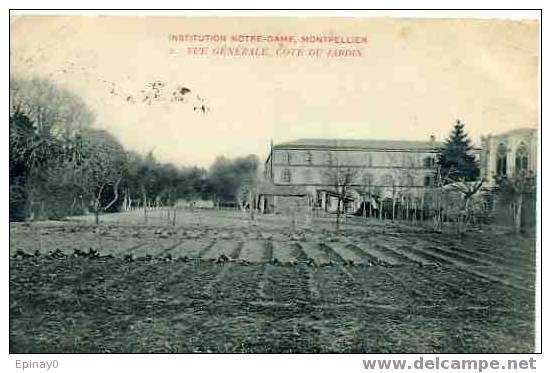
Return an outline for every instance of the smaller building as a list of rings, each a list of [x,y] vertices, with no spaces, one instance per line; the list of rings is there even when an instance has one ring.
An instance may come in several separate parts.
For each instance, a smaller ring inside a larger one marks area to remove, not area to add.
[[[536,128],[522,128],[511,130],[502,134],[482,136],[481,141],[482,149],[480,162],[481,170],[481,176],[485,181],[485,188],[492,205],[492,217],[495,223],[502,225],[510,225],[513,219],[510,207],[506,202],[501,200],[495,190],[497,185],[494,177],[512,175],[516,172],[524,170],[537,174],[538,164],[537,160],[538,148],[538,133]],[[521,214],[521,226],[526,227],[534,227],[536,223],[537,199],[535,193],[524,198]]]
[[[258,208],[262,213],[266,212],[267,213],[273,212],[278,213],[292,213],[296,211],[308,211],[312,208],[313,202],[311,197],[305,188],[301,186],[283,185],[277,185],[267,181],[259,186],[257,193]]]
[[[481,177],[485,179],[489,187],[495,186],[495,176],[500,175],[510,175],[521,169],[531,171],[537,174],[537,157],[538,135],[536,128],[522,128],[513,130],[497,135],[489,135],[481,137],[481,146],[482,150],[480,158],[481,173]]]

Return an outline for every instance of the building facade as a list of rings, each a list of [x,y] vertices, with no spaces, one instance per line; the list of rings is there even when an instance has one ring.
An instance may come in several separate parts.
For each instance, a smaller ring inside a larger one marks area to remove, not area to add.
[[[494,193],[496,185],[495,176],[506,176],[524,170],[537,174],[538,164],[538,133],[536,128],[520,128],[496,135],[488,135],[481,138],[482,149],[481,156],[481,176],[485,181],[485,189],[493,195],[492,204],[492,218],[498,225],[510,225],[513,220],[510,206],[504,201],[499,198],[498,194]],[[536,227],[537,218],[537,198],[535,192],[524,197],[521,213],[521,225],[523,229]]]
[[[348,210],[357,209],[362,201],[376,194],[378,200],[400,196],[406,193],[420,195],[428,188],[432,186],[436,155],[441,144],[432,137],[427,141],[363,140],[304,139],[273,145],[265,164],[266,178],[275,185],[301,186],[310,195],[317,206],[327,210],[332,210],[336,208],[335,197],[337,179],[344,173],[350,173],[347,188],[349,196]]]
[[[521,129],[516,129],[497,135],[489,135],[481,137],[481,175],[486,181],[489,187],[495,186],[495,175],[510,175],[522,169],[536,173],[537,169],[537,152],[538,136],[537,129],[533,128],[523,128]]]
[[[357,210],[361,204],[367,202],[376,208],[385,201],[407,200],[423,204],[423,199],[433,186],[437,153],[443,144],[432,137],[427,141],[369,140],[303,139],[272,145],[265,163],[265,174],[267,182],[277,188],[267,189],[265,205],[269,209],[286,200],[285,194],[308,196],[311,206],[318,207],[327,211],[333,211],[337,208],[338,179],[348,173],[350,177],[347,186],[346,209],[350,212]],[[475,147],[473,154],[480,164],[480,177],[485,180],[484,189],[489,192],[495,186],[495,175],[509,175],[520,169],[537,172],[537,146],[538,138],[537,129],[515,129],[502,134],[483,136],[479,147]]]

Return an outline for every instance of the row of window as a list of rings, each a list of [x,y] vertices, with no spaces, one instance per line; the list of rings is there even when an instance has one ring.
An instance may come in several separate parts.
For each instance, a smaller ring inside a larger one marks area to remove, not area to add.
[[[386,186],[400,185],[407,186],[414,186],[414,180],[412,176],[406,175],[403,179],[401,183],[396,183],[396,180],[390,175],[385,175],[382,180],[382,184]],[[287,168],[282,170],[281,177],[281,181],[285,183],[292,183],[292,174],[290,169]],[[362,176],[361,183],[367,186],[375,183],[373,175],[367,173]],[[307,183],[312,182],[312,175],[310,170],[305,170],[303,173],[303,181]],[[433,177],[431,176],[424,176],[424,186],[432,186]]]
[[[497,175],[503,176],[507,174],[507,149],[505,144],[501,143],[498,146],[497,150],[496,171]],[[521,143],[517,149],[515,153],[515,169],[517,172],[523,170],[528,170],[528,150],[525,144]]]
[[[282,155],[281,162],[285,164],[291,164],[294,162],[298,163],[303,162],[309,165],[313,165],[313,156],[311,151],[297,153],[287,152],[281,153]],[[422,163],[424,168],[431,168],[435,166],[435,158],[429,156],[423,158]],[[331,165],[335,162],[335,158],[331,152],[326,152],[324,161],[326,165]],[[373,163],[371,154],[366,154],[364,159],[365,165],[371,167]],[[415,162],[415,159],[412,159],[411,162]]]

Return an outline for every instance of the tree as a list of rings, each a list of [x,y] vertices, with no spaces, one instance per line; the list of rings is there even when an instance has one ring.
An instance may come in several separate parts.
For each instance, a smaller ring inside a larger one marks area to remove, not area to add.
[[[456,216],[457,230],[461,234],[463,229],[470,220],[472,214],[471,203],[472,198],[480,191],[484,180],[479,180],[480,172],[479,165],[473,153],[473,147],[467,133],[464,131],[464,124],[458,119],[453,127],[451,132],[444,145],[439,151],[437,155],[437,165],[435,173],[435,183],[438,188],[442,189],[449,185],[448,189],[458,192],[461,197],[461,205],[456,208],[457,212]],[[443,222],[443,218],[441,209],[445,204],[442,198],[454,199],[447,193],[439,193],[440,198],[439,203],[438,220],[438,224],[441,228]]]
[[[367,201],[369,201],[369,217],[373,217],[373,203],[372,205],[373,199],[373,186],[374,178],[372,174],[365,170],[360,177],[360,185],[359,190],[361,193],[363,200],[361,207],[362,214],[365,219],[368,216]]]
[[[444,187],[447,185],[447,182],[451,169],[447,169],[444,174],[444,169],[441,165],[437,163],[434,173],[429,193],[426,194],[424,198],[432,208],[432,212],[434,225],[434,230],[442,232],[446,213],[447,202],[446,200],[448,196]]]
[[[37,152],[36,141],[33,124],[27,116],[19,112],[15,112],[10,116],[9,125],[9,175],[10,197],[10,221],[15,220],[23,220],[27,214],[27,204],[28,200],[27,185],[28,177],[33,164],[37,159],[42,159],[44,155],[39,155],[36,153],[42,153],[43,149]]]
[[[414,187],[418,165],[418,159],[415,155],[407,154],[402,154],[401,162],[404,167],[405,168],[395,169],[394,173],[399,182],[402,187],[399,192],[400,206],[401,210],[403,211],[405,205],[405,219],[409,221],[410,215],[410,210],[413,209],[412,220],[415,219],[417,212],[417,206],[415,203],[419,194]],[[395,194],[393,190],[393,195]]]
[[[27,78],[10,76],[10,113],[18,112],[26,115],[35,127],[35,132],[41,137],[53,136],[59,138],[68,138],[84,129],[89,128],[94,119],[94,115],[80,97],[69,91],[60,88],[48,80],[37,78]]]
[[[483,184],[483,180],[478,180],[476,181],[465,181],[448,184],[446,185],[452,188],[461,195],[461,200],[462,204],[459,211],[459,215],[457,221],[457,230],[459,234],[463,234],[463,229],[472,221],[473,209],[472,203],[471,201],[475,195],[479,192]]]
[[[139,186],[138,170],[141,164],[142,160],[141,155],[137,153],[132,151],[127,151],[126,158],[127,159],[125,171],[123,179],[121,183],[121,189],[123,197],[123,202],[122,207],[124,211],[131,210],[134,205],[136,196],[139,196]]]
[[[137,172],[138,179],[138,183],[140,190],[142,201],[145,222],[147,222],[147,210],[150,204],[150,200],[154,200],[154,196],[157,191],[156,184],[157,178],[156,171],[157,163],[155,159],[152,150],[146,156],[143,161],[139,166]]]
[[[337,198],[337,207],[335,225],[336,232],[339,232],[340,228],[340,221],[341,215],[344,211],[344,205],[350,188],[355,185],[360,174],[360,170],[356,168],[343,166],[340,163],[338,159],[334,159],[329,152],[328,161],[329,159],[329,166],[324,172],[328,184],[331,185],[334,192]]]
[[[81,212],[93,211],[98,223],[100,213],[118,210],[120,203],[126,210],[132,206],[133,198],[142,202],[145,218],[147,222],[147,209],[153,201],[157,206],[174,206],[177,198],[211,197],[216,185],[218,194],[235,199],[239,188],[254,185],[259,161],[254,157],[245,157],[229,161],[230,167],[224,180],[214,178],[215,184],[208,179],[207,171],[201,167],[179,168],[171,164],[157,162],[151,151],[145,156],[125,151],[118,141],[106,132],[91,129],[93,114],[79,97],[68,91],[61,89],[47,80],[35,78],[10,77],[10,117],[9,121],[10,171],[10,220],[23,220],[34,211],[42,217],[59,218]],[[183,90],[182,95],[190,92]]]
[[[171,210],[167,209],[167,217],[171,224],[175,226],[177,210],[176,205],[178,186],[182,182],[180,171],[177,167],[172,164],[162,164],[159,168],[159,175],[158,180],[160,193],[157,197],[165,206],[172,206],[172,218],[170,215]]]
[[[241,208],[244,204],[245,196],[253,194],[258,180],[259,162],[257,156],[253,155],[243,157],[239,157],[234,159],[229,159],[225,157],[218,157],[209,169],[208,176],[210,183],[212,189],[218,202],[231,202],[235,201]],[[253,208],[251,198],[249,198],[250,209]]]
[[[80,159],[75,165],[74,171],[72,175],[74,181],[79,187],[84,196],[88,199],[90,206],[95,216],[95,223],[99,224],[99,214],[106,211],[117,202],[119,195],[119,185],[123,177],[126,166],[126,154],[123,148],[115,138],[105,131],[101,130],[90,130],[85,131],[81,139],[81,149]],[[110,195],[106,201],[106,195]],[[107,190],[111,188],[111,193]]]
[[[450,183],[458,181],[476,181],[480,174],[478,162],[472,153],[473,149],[468,135],[464,130],[464,124],[457,120],[449,136],[445,141],[444,145],[440,150],[437,156],[437,162],[440,167],[439,171],[441,175],[445,175],[444,183]]]
[[[58,217],[68,213],[67,206],[59,205],[60,198],[52,198],[50,186],[55,185],[58,168],[74,155],[75,139],[81,129],[89,127],[93,120],[93,115],[80,98],[70,92],[63,90],[46,80],[35,78],[10,77],[10,191],[14,192],[10,196],[10,216],[19,220],[26,218],[33,211],[36,204],[40,206],[42,213],[47,212],[47,217]],[[62,191],[63,185],[58,184],[54,191],[67,199],[72,190]]]
[[[522,169],[515,172],[510,176],[504,175],[498,175],[495,177],[498,188],[498,192],[503,200],[510,205],[513,213],[514,231],[516,233],[520,233],[521,229],[521,224],[522,210],[525,197],[535,192],[537,187],[536,176],[532,171]]]
[[[143,207],[145,220],[147,221],[147,207],[151,206],[151,201],[157,201],[161,198],[165,198],[165,202],[172,199],[173,193],[172,189],[173,183],[177,183],[177,180],[171,180],[176,176],[168,176],[164,171],[166,165],[158,163],[152,151],[150,151],[144,156],[134,152],[128,152],[126,157],[127,161],[124,176],[121,183],[124,199],[127,201],[123,204],[130,208],[135,201]]]

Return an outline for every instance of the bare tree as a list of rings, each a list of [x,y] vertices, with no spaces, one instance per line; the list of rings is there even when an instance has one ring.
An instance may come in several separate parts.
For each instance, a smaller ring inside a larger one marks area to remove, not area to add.
[[[366,202],[369,198],[369,216],[372,217],[373,212],[372,207],[372,203],[373,185],[374,179],[373,175],[366,170],[364,170],[359,178],[360,184],[359,190],[362,196],[364,204],[363,203],[362,209],[363,217],[366,218],[367,216]]]
[[[457,222],[458,225],[457,230],[459,234],[462,234],[467,225],[471,222],[472,218],[473,211],[471,202],[473,198],[480,190],[483,184],[484,180],[470,181],[463,180],[459,182],[455,182],[448,184],[448,187],[460,193],[462,202],[462,204]]]
[[[10,77],[10,113],[18,112],[27,116],[34,124],[38,134],[47,133],[59,137],[65,137],[73,135],[83,129],[88,128],[93,121],[94,117],[81,98],[71,92],[59,88],[47,80],[34,78]]]
[[[325,175],[327,182],[332,188],[337,199],[337,203],[335,227],[337,232],[340,230],[340,224],[341,216],[345,211],[345,204],[346,198],[351,187],[357,183],[360,172],[358,168],[343,166],[338,158],[329,156],[328,168],[325,171]]]
[[[445,169],[437,165],[432,181],[433,185],[429,199],[432,203],[432,207],[435,226],[434,228],[441,231],[445,221],[451,218],[455,223],[455,229],[458,234],[462,234],[467,226],[473,222],[473,214],[477,207],[473,205],[473,200],[479,193],[484,183],[483,179],[473,181],[469,181],[462,177],[456,169],[452,167]]]
[[[432,191],[431,192],[432,208],[434,216],[434,230],[442,231],[445,218],[444,209],[444,185],[446,184],[445,180],[447,180],[452,170],[448,169],[444,170],[444,168],[437,164],[434,175],[432,183],[433,183]]]
[[[82,155],[81,159],[77,164],[73,174],[75,184],[79,186],[83,193],[88,199],[92,210],[95,216],[95,223],[99,224],[99,214],[109,209],[118,200],[119,194],[119,185],[123,177],[126,164],[126,155],[121,145],[110,135],[107,132],[99,130],[89,130],[85,132],[82,141]],[[106,192],[110,187],[112,191],[111,198],[105,202]]]
[[[387,191],[390,190],[391,208],[390,214],[390,218],[391,218],[393,222],[395,218],[395,205],[398,189],[398,183],[395,176],[391,174],[386,174],[383,178],[383,184]],[[388,192],[387,194],[385,199],[389,198],[388,197]],[[382,206],[382,202],[381,200],[381,204]]]
[[[397,193],[393,192],[393,201],[398,193],[401,201],[400,210],[403,210],[403,206],[405,203],[406,209],[405,219],[409,221],[410,215],[410,208],[414,208],[415,212],[415,200],[414,196],[415,184],[415,180],[418,171],[416,170],[418,167],[417,160],[414,155],[408,154],[403,154],[400,163],[402,167],[395,169],[395,176],[401,186],[401,190]],[[412,220],[415,215],[414,213]]]
[[[247,180],[243,180],[243,184],[239,188],[236,194],[236,200],[239,207],[242,211],[246,211],[246,207],[248,206],[249,219],[254,221],[255,217],[254,211],[256,207],[255,204],[257,194],[258,180],[257,178],[250,176]]]

